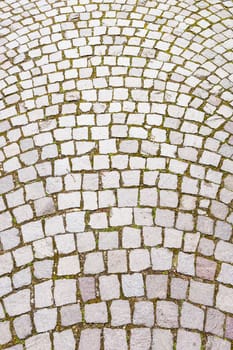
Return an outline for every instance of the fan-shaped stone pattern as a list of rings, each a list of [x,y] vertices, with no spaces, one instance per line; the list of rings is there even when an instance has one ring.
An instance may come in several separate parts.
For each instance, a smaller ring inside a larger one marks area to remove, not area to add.
[[[0,56],[1,65],[0,140],[0,249],[0,348],[13,350],[76,349],[80,350],[151,349],[217,349],[230,350],[233,337],[233,281],[232,206],[233,200],[232,37],[232,3],[228,1],[103,1],[77,0],[13,1],[1,1]]]

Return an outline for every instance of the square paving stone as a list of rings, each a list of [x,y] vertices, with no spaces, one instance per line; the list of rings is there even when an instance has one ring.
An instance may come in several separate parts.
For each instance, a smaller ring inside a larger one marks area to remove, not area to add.
[[[85,319],[87,323],[107,323],[108,321],[107,307],[105,302],[98,302],[100,303],[86,304],[85,307]]]
[[[52,308],[50,309],[41,309],[35,312],[34,315],[34,322],[36,330],[39,333],[48,331],[53,329],[56,327],[57,319],[57,310],[56,308]]]
[[[103,254],[100,252],[97,252],[93,253],[88,253],[86,256],[84,264],[84,273],[87,274],[97,274],[104,271],[105,269],[103,257]]]
[[[20,291],[19,291],[3,299],[4,305],[9,316],[14,316],[22,314],[31,310],[30,299],[31,293],[29,289],[25,289]]]
[[[45,230],[46,236],[55,236],[53,235],[64,233],[65,231],[63,219],[63,217],[58,215],[50,218],[47,218],[45,221]]]
[[[191,281],[190,284],[189,296],[189,300],[195,303],[212,306],[214,302],[214,295],[215,285],[213,284],[204,283],[195,281]]]
[[[32,331],[32,324],[30,315],[26,314],[15,318],[15,320],[13,322],[14,329],[17,335],[20,339],[23,339],[31,335]]]
[[[195,273],[194,259],[195,259],[193,254],[183,253],[184,252],[179,252],[178,256],[177,271],[177,272],[193,276]]]
[[[197,276],[201,278],[210,280],[214,280],[216,270],[217,266],[216,262],[201,257],[197,257],[196,262],[196,272]]]
[[[150,208],[134,208],[134,220],[136,225],[145,226],[152,226],[153,224],[152,209]]]
[[[188,331],[181,329],[178,330],[177,339],[177,350],[183,350],[187,349],[192,350],[200,350],[201,348],[201,338],[199,333],[196,333]]]
[[[133,324],[138,325],[143,325],[147,327],[149,327],[153,326],[154,322],[154,306],[152,302],[146,301],[137,301],[139,302],[135,302],[134,307],[133,320]]]
[[[214,336],[208,336],[208,338],[207,342],[206,347],[211,349],[212,350],[230,350],[231,348],[231,342],[228,341]]]
[[[104,350],[113,350],[117,349],[126,350],[128,349],[126,337],[126,331],[121,329],[113,329],[105,328],[104,331]]]
[[[16,249],[13,253],[13,256],[15,260],[16,266],[20,266],[25,265],[29,263],[33,260],[33,254],[32,247],[30,246],[26,246],[21,248]]]
[[[66,233],[67,234],[56,235],[55,237],[55,241],[57,249],[60,254],[67,254],[75,251],[76,249],[75,243],[74,234],[70,234]]]
[[[204,318],[204,311],[200,308],[189,303],[185,302],[184,302],[182,306],[180,324],[181,322],[181,326],[185,328],[196,329],[201,331],[203,330]],[[190,315],[192,315],[192,318],[190,318]]]
[[[90,225],[92,229],[104,229],[108,227],[108,224],[107,217],[106,213],[94,213],[90,215],[90,219],[89,224]]]
[[[66,225],[67,231],[72,233],[75,232],[83,232],[85,227],[85,222],[84,218],[85,214],[84,212],[72,212],[74,213],[70,213],[66,214]]]
[[[12,257],[10,253],[6,253],[0,256],[0,275],[3,275],[12,271],[13,269],[13,261]]]
[[[99,284],[100,296],[102,300],[108,300],[115,299],[119,299],[120,295],[120,285],[119,280],[117,275],[110,275],[108,276],[100,276],[99,279]]]
[[[60,276],[65,275],[71,275],[78,274],[80,271],[80,263],[78,255],[74,255],[70,256],[60,257],[58,261],[57,274],[58,275]]]
[[[207,310],[205,327],[205,331],[219,336],[222,337],[223,335],[223,331],[225,319],[225,315],[221,312],[219,310],[211,309],[213,308],[208,308]]]
[[[129,259],[130,271],[141,271],[146,269],[150,267],[151,266],[150,259],[150,255],[148,250],[146,249],[133,249],[135,250],[131,250],[129,254]]]
[[[131,225],[133,221],[132,208],[112,208],[110,218],[110,226],[122,226]]]
[[[35,241],[37,242],[33,242],[33,247],[35,258],[41,259],[49,257],[53,257],[54,253],[53,244],[52,238],[50,237]]]
[[[151,330],[148,328],[133,328],[132,330],[131,328],[130,343],[130,349],[133,350],[149,350],[151,346]]]
[[[141,234],[139,229],[128,227],[124,227],[122,233],[122,244],[124,248],[136,248],[140,247],[141,243]]]
[[[99,329],[84,329],[86,330],[82,330],[81,333],[79,345],[78,350],[87,350],[85,349],[92,350],[100,350],[101,332],[101,330]]]
[[[33,265],[34,265],[34,270],[33,268],[34,276],[39,279],[44,278],[50,278],[52,277],[53,267],[53,260],[46,260],[48,259],[40,261],[35,261]]]
[[[53,335],[54,340],[53,341],[54,346],[54,350],[75,350],[76,346],[76,343],[72,330],[68,329],[61,332],[55,332]]]
[[[162,350],[173,350],[173,336],[171,331],[169,330],[161,329],[157,328],[159,329],[154,329],[152,330],[153,334],[152,343],[152,350],[156,350],[160,348]]]
[[[146,285],[147,297],[150,299],[158,298],[159,299],[166,299],[167,295],[168,283],[168,276],[166,275],[147,275],[146,278]]]
[[[151,251],[152,269],[155,270],[168,270],[171,268],[172,264],[172,259],[173,255],[172,251],[166,248],[152,248]]]
[[[120,247],[119,246],[119,241],[118,232],[116,231],[111,232],[111,231],[109,232],[99,232],[99,242],[98,246],[100,250],[109,250]]]
[[[78,233],[76,236],[77,244],[77,248],[79,252],[83,252],[90,251],[94,250],[96,247],[95,237],[93,233],[94,232],[84,232],[82,233]]]
[[[62,279],[60,280],[55,280],[54,294],[55,304],[56,306],[60,306],[65,305],[71,303],[75,303],[76,301],[76,289],[77,291],[76,284],[76,280],[74,279]]]
[[[225,333],[225,337],[226,337],[233,340],[233,317],[228,316],[226,320]]]
[[[21,226],[22,231],[23,239],[25,243],[37,240],[38,239],[43,238],[44,235],[42,225],[40,221],[35,221],[22,225],[22,228]]]
[[[114,250],[108,252],[108,272],[111,273],[122,273],[127,272],[127,259],[126,250]]]
[[[175,229],[171,229],[167,228],[165,229],[164,246],[164,247],[171,248],[181,248],[182,244],[183,232]]]
[[[157,301],[156,306],[156,323],[160,326],[166,328],[178,328],[178,307],[174,302],[168,301]]]
[[[81,277],[78,279],[79,283],[79,287],[81,294],[82,300],[85,302],[89,300],[97,298],[96,297],[96,293],[95,278],[93,277]]]
[[[233,313],[233,292],[232,288],[227,287],[222,285],[219,285],[219,287],[216,299],[216,306],[221,310],[227,312]]]
[[[26,338],[25,344],[26,350],[32,350],[30,349],[37,350],[42,350],[46,349],[51,350],[52,348],[52,346],[50,338],[49,333],[41,333],[43,334],[35,335],[33,336],[27,339]]]
[[[114,326],[120,326],[128,324],[132,323],[131,322],[131,312],[130,305],[128,300],[113,300],[111,306],[110,305],[111,319],[111,325]]]
[[[12,283],[10,278],[6,276],[1,278],[0,279],[0,297],[9,293],[12,291]]]
[[[135,273],[131,275],[127,274],[128,275],[122,275],[122,285],[123,293],[125,297],[130,297],[137,296],[135,297],[143,296],[144,294],[144,284],[142,274],[136,273]]]
[[[71,305],[67,305],[62,307],[60,311],[61,323],[62,326],[68,326],[76,324],[81,322],[82,320],[82,316],[79,304],[75,304]]]
[[[162,242],[162,231],[161,227],[154,227],[144,226],[143,229],[143,238],[145,246],[148,246],[153,247],[161,244]]]
[[[12,337],[10,329],[10,322],[8,321],[4,321],[6,322],[1,322],[0,325],[0,345],[3,345],[9,342],[10,340],[11,342]]]
[[[34,288],[35,307],[38,308],[40,308],[52,305],[53,304],[52,285],[52,281],[50,280],[35,285]]]
[[[185,299],[188,287],[189,282],[186,280],[179,278],[172,278],[171,282],[170,291],[170,295],[172,298],[179,299]]]

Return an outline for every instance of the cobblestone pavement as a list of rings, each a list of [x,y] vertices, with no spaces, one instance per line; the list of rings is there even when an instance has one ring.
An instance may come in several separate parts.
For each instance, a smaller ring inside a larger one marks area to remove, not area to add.
[[[5,0],[0,2],[1,19],[0,40],[1,81],[0,130],[0,348],[15,350],[227,350],[233,349],[233,242],[232,237],[233,209],[233,65],[232,61],[233,35],[232,1],[204,0],[63,0]]]

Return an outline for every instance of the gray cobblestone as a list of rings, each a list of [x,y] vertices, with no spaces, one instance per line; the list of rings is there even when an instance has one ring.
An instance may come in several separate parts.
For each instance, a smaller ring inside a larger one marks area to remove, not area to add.
[[[9,321],[5,321],[7,322],[1,322],[0,327],[0,344],[3,345],[9,342],[11,339],[12,338],[10,330],[10,325]]]
[[[34,276],[39,279],[44,278],[51,278],[52,274],[53,266],[53,261],[51,260],[41,260],[43,261],[38,261],[34,262]]]
[[[122,275],[122,284],[123,292],[126,297],[137,296],[143,296],[144,294],[144,287],[142,275],[138,273],[134,273],[136,274],[128,275]]]
[[[51,330],[55,328],[56,327],[57,319],[57,310],[53,308],[54,309],[41,309],[35,312],[34,315],[34,322],[37,332],[43,332]]]
[[[157,301],[156,308],[156,323],[160,326],[166,328],[178,328],[178,307],[175,303],[168,301]]]
[[[63,257],[59,258],[57,270],[57,274],[61,276],[62,275],[72,275],[76,274],[80,272],[80,264],[78,255],[72,255],[74,256]]]
[[[86,258],[84,266],[84,272],[88,274],[94,274],[102,272],[105,270],[104,264],[103,257],[102,253],[98,252],[96,253],[90,253],[86,255]]]
[[[82,277],[80,278],[79,279],[79,287],[81,294],[81,296],[84,302],[89,301],[87,300],[95,299],[96,295],[95,284],[95,279],[92,277]]]
[[[172,264],[172,255],[173,255],[172,251],[169,250],[165,248],[152,248],[151,253],[152,265],[152,269],[155,270],[168,270],[171,268]]]
[[[84,350],[87,348],[90,350],[99,350],[100,348],[100,342],[101,330],[99,329],[86,329],[81,331],[81,335],[79,345],[79,350]]]
[[[107,323],[108,321],[108,317],[106,303],[104,302],[99,302],[101,303],[97,303],[89,304],[85,305],[85,319],[87,323]]]
[[[13,260],[10,253],[6,253],[0,256],[0,275],[3,275],[12,271],[13,267]]]
[[[130,347],[130,349],[135,350],[149,350],[151,345],[151,333],[150,329],[146,328],[135,328],[131,330]]]
[[[133,323],[137,325],[143,325],[149,327],[153,326],[154,322],[154,307],[152,302],[144,301],[140,301],[135,303],[133,317]]]
[[[65,330],[61,332],[55,332],[54,335],[54,349],[57,350],[63,350],[61,349],[70,350],[75,350],[75,339],[72,330]]]
[[[30,268],[26,268],[24,269],[19,271],[14,274],[12,279],[14,287],[18,288],[24,286],[30,285],[32,280],[31,272]]]
[[[131,314],[129,302],[125,300],[113,300],[110,308],[111,314],[111,322],[112,326],[120,326],[125,325],[131,323]]]
[[[223,331],[224,323],[225,319],[224,314],[217,310],[210,308],[207,311],[207,315],[205,327],[205,330],[210,333],[214,334],[221,337],[222,335],[223,337]]]
[[[191,350],[199,350],[201,347],[201,341],[200,334],[180,329],[179,331],[178,329],[177,342],[177,350],[183,350],[188,348]]]
[[[29,289],[25,289],[23,290],[17,292],[17,293],[9,295],[9,296],[3,299],[4,305],[6,309],[6,312],[11,316],[19,315],[23,313],[27,312],[31,310],[30,301],[30,291]]]
[[[112,275],[108,276],[101,276],[99,277],[99,281],[100,295],[102,300],[106,300],[117,299],[120,297],[120,286],[118,278],[116,275]]]
[[[190,284],[189,299],[193,302],[205,305],[213,305],[214,291],[215,286],[212,284],[203,283],[201,282],[191,281]]]
[[[198,307],[186,302],[184,302],[181,312],[181,326],[185,328],[203,330],[204,316],[204,311]],[[190,318],[190,315],[192,315],[192,318]]]
[[[126,334],[125,330],[117,329],[111,329],[105,328],[104,331],[104,338],[105,350],[114,350],[114,349],[119,347],[120,348],[123,350],[127,350],[127,347]]]
[[[47,348],[47,349],[51,349],[51,343],[49,335],[49,333],[44,333],[36,335],[35,335],[27,339],[26,338],[25,345],[26,349],[28,350],[32,348],[36,350],[41,350]]]
[[[68,326],[73,325],[82,321],[82,317],[80,307],[80,306],[75,304],[73,305],[62,306],[60,313],[61,317],[61,324],[64,326]]]
[[[168,276],[164,275],[150,275],[146,276],[146,285],[147,297],[150,299],[158,298],[161,299],[166,299],[167,295],[168,283]]]
[[[194,256],[193,254],[189,254],[180,252],[178,256],[178,261],[177,270],[180,274],[181,273],[189,275],[194,275],[194,271],[195,267],[194,266]]]
[[[153,332],[152,349],[155,350],[159,347],[160,345],[161,349],[168,350],[172,350],[173,348],[173,336],[171,331],[170,330],[160,329],[154,329]]]
[[[52,282],[50,281],[45,281],[34,286],[35,305],[35,306],[39,308],[48,306],[52,305],[53,301],[52,290]],[[59,284],[61,283],[60,281]]]
[[[65,305],[67,304],[76,302],[76,282],[74,279],[70,279],[66,280],[67,279],[63,279],[59,280],[56,280],[55,282],[54,293],[54,297],[56,306]]]
[[[130,270],[133,271],[141,271],[146,269],[150,267],[150,258],[149,251],[145,249],[136,249],[132,251],[131,251],[129,255],[129,260]]]
[[[108,272],[111,273],[116,273],[127,272],[127,260],[126,251],[122,250],[117,250],[113,251],[109,251],[108,254]]]
[[[212,336],[209,336],[208,339],[206,346],[209,347],[214,350],[222,349],[225,350],[230,350],[231,346],[230,342],[226,340],[220,339],[216,337]]]

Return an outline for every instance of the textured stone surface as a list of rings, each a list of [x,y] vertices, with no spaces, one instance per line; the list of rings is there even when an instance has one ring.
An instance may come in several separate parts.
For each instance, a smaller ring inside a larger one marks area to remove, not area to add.
[[[131,330],[130,339],[130,348],[133,350],[149,350],[151,345],[151,330],[148,328],[135,328]]]
[[[194,329],[203,330],[204,316],[204,312],[198,307],[186,302],[184,302],[182,306],[181,315],[181,320],[180,318],[181,325],[182,327],[187,328]],[[192,315],[192,317],[189,316]]]
[[[177,328],[178,326],[178,308],[176,304],[172,302],[166,301],[158,301],[156,307],[156,321],[159,326],[167,328]]]
[[[3,0],[0,7],[0,232],[0,348],[16,350],[116,350],[174,350],[229,350],[233,339],[233,212],[233,117],[232,1],[155,0],[69,0],[65,1],[43,0]]]
[[[87,348],[91,350],[99,350],[100,348],[100,342],[101,330],[97,329],[87,329],[81,331],[81,335],[78,349],[80,350],[84,350]]]
[[[155,350],[159,347],[164,350],[172,350],[173,346],[173,336],[171,331],[169,330],[159,329],[155,329],[153,330],[152,345],[152,349]]]
[[[178,329],[177,342],[177,350],[183,350],[189,348],[187,349],[194,350],[200,350],[201,346],[201,339],[199,334],[181,329],[179,331]]]

